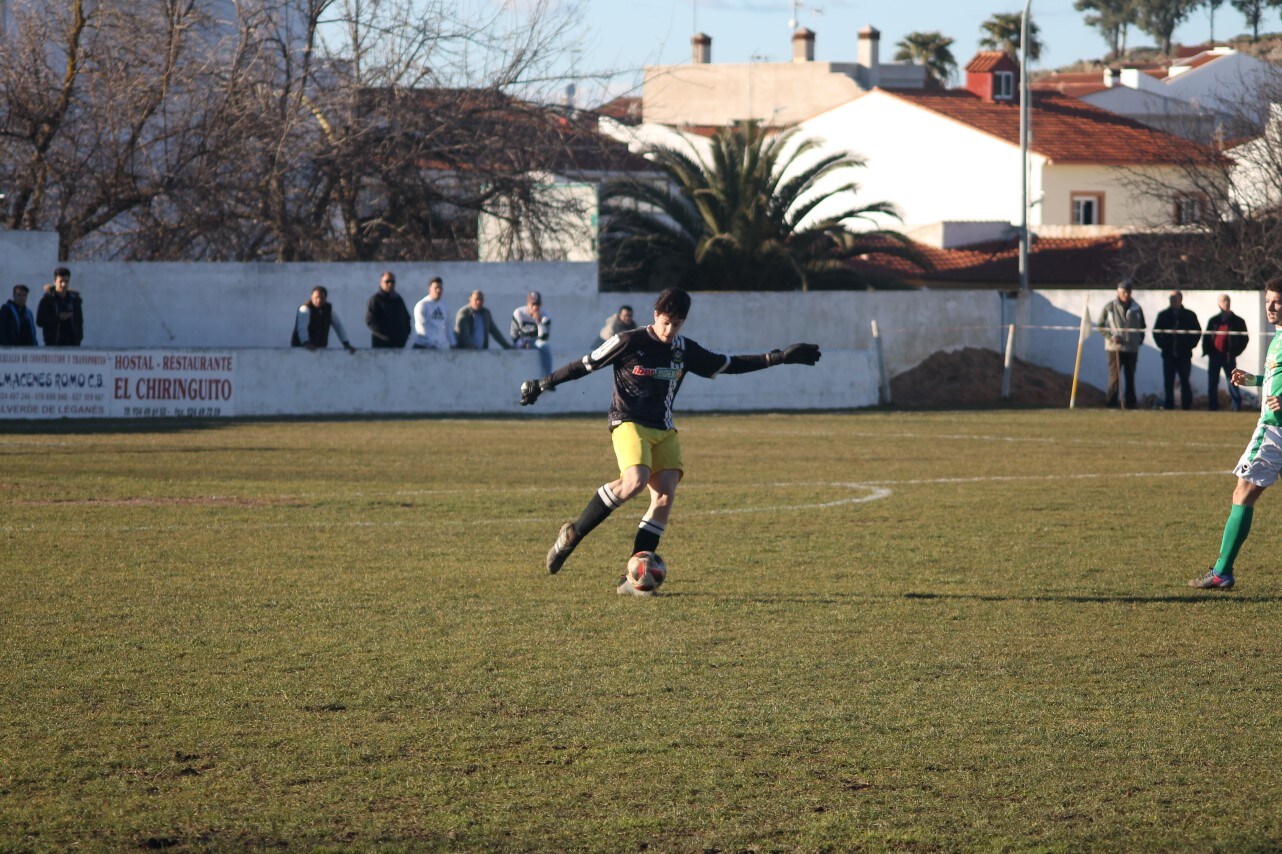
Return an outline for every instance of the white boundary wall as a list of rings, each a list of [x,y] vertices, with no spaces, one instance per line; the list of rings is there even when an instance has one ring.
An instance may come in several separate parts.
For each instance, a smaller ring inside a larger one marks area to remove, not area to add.
[[[1034,327],[1073,326],[1071,331],[1031,328],[1017,331],[1016,354],[1033,363],[1072,374],[1084,301],[1093,327],[1106,304],[1117,296],[1115,291],[1050,290],[1036,292],[1021,323]],[[1158,313],[1169,306],[1169,290],[1135,290],[1132,296],[1143,309],[1149,330],[1137,363],[1136,384],[1139,394],[1163,395],[1162,360],[1151,335]],[[1248,346],[1237,364],[1244,369],[1260,375],[1264,372],[1263,360],[1274,329],[1265,319],[1262,294],[1256,291],[1231,291],[1232,311],[1245,319],[1250,336]],[[1092,330],[1083,350],[1082,380],[1101,388],[1107,386],[1108,370],[1103,338]],[[1219,291],[1184,291],[1184,306],[1194,312],[1202,326],[1218,313]],[[1207,388],[1206,358],[1202,357],[1200,343],[1194,354],[1191,382],[1195,395],[1205,395]],[[1225,388],[1225,381],[1221,377],[1220,388]]]
[[[539,414],[601,413],[603,421],[612,393],[610,372],[595,373],[542,396],[533,408],[520,408],[517,395],[521,382],[539,374],[538,354],[530,351],[360,351],[350,355],[338,348],[313,353],[302,349],[184,350],[119,350],[6,348],[0,351],[0,418],[232,416],[378,414]],[[711,380],[687,376],[677,403],[678,412],[780,409],[844,409],[864,407],[877,403],[876,370],[871,351],[839,350],[826,352],[820,368],[789,366]]]
[[[236,414],[387,413],[500,413],[517,411],[514,392],[520,381],[540,372],[535,354],[508,352],[370,352],[363,311],[384,267],[394,270],[408,306],[424,295],[429,277],[443,276],[447,306],[456,311],[473,288],[481,288],[501,330],[528,290],[540,290],[553,321],[552,341],[556,365],[584,355],[605,319],[624,303],[633,304],[642,320],[648,316],[652,294],[598,294],[595,263],[562,263],[240,264],[72,262],[73,285],[85,298],[85,350],[236,351]],[[817,369],[780,369],[710,382],[692,378],[682,389],[678,410],[856,408],[876,404],[877,370],[869,321],[878,320],[890,375],[906,372],[935,352],[971,347],[1002,350],[1006,324],[1018,319],[1017,356],[1071,374],[1084,296],[1095,320],[1113,291],[1039,291],[1019,306],[994,291],[920,291],[783,293],[698,293],[685,333],[714,351],[749,354],[803,340],[821,343],[826,353]],[[324,284],[359,353],[297,351],[286,347],[295,312],[315,284]],[[32,308],[57,261],[54,235],[0,231],[0,296],[19,280],[33,286]],[[540,399],[536,412],[604,412],[609,400],[608,382],[592,376]],[[1241,365],[1258,373],[1269,335],[1258,292],[1235,292],[1232,305],[1254,334]],[[1149,334],[1139,360],[1137,384],[1140,394],[1162,394],[1161,361]],[[1102,339],[1092,331],[1084,351],[1082,381],[1103,388],[1108,380]],[[1167,302],[1167,291],[1135,291],[1151,327]],[[1215,293],[1190,291],[1185,302],[1203,322],[1217,311]],[[1206,392],[1205,361],[1195,358],[1194,391]]]

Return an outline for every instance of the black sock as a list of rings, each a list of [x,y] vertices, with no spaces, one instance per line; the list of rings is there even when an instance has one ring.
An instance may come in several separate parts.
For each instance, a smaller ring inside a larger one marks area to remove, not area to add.
[[[616,509],[623,504],[610,489],[608,485],[602,485],[573,524],[574,529],[580,538],[584,537],[600,524]]]
[[[665,530],[664,526],[647,517],[641,521],[634,539],[633,554],[643,551],[656,551],[660,540]]]

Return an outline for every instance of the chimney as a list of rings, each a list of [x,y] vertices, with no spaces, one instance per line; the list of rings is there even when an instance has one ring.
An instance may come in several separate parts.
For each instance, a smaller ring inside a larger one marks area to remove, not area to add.
[[[858,42],[857,63],[863,68],[866,88],[870,89],[876,87],[879,83],[879,46],[880,32],[872,26],[866,26],[858,32]]]
[[[803,27],[798,29],[792,34],[793,63],[814,62],[814,52],[815,32],[807,28]]]
[[[1121,85],[1121,69],[1117,68],[1106,68],[1103,73],[1103,85],[1108,88],[1112,88]]]
[[[692,51],[692,64],[710,64],[711,60],[711,45],[712,41],[711,37],[704,33],[700,32],[695,34],[691,39]]]

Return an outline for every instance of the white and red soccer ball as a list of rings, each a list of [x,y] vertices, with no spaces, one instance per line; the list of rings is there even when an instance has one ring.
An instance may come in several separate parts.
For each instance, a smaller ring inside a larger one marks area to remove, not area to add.
[[[635,590],[642,592],[652,592],[662,585],[667,576],[667,567],[663,560],[656,552],[642,551],[633,555],[628,562],[626,576],[626,582]]]

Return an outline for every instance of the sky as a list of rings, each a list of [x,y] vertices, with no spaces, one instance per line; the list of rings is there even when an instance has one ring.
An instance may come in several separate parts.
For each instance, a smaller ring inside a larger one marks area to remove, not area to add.
[[[580,105],[593,106],[606,96],[639,93],[642,66],[687,63],[690,57],[690,36],[700,30],[712,37],[712,62],[787,61],[791,58],[790,23],[794,8],[792,0],[582,0],[584,44],[573,60],[581,73],[616,71],[604,91],[586,79],[580,86]],[[881,32],[881,60],[891,62],[896,42],[911,31],[939,31],[955,40],[952,53],[962,67],[977,50],[981,23],[996,12],[1022,12],[1021,0],[900,0],[888,3],[865,0],[804,0],[795,19],[816,32],[815,57],[817,61],[855,61],[858,29],[870,24]],[[1056,68],[1083,59],[1098,59],[1108,50],[1103,39],[1073,7],[1073,0],[1032,0],[1032,18],[1038,23],[1044,47],[1041,59],[1033,68]],[[1196,45],[1211,36],[1211,21],[1204,7],[1198,10],[1174,33],[1176,42]],[[1219,40],[1250,31],[1239,13],[1226,2],[1215,13],[1214,32]],[[1262,33],[1282,29],[1277,9],[1269,9],[1261,26]],[[1131,46],[1153,44],[1152,38],[1132,29],[1128,40]]]

